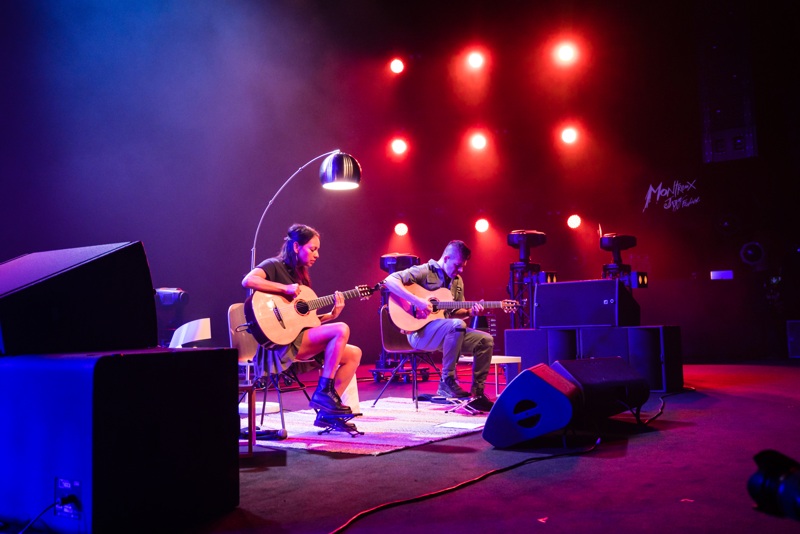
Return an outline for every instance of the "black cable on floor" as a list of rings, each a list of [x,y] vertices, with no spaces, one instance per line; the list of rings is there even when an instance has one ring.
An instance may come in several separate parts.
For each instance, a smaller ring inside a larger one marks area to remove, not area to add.
[[[495,469],[482,474],[476,477],[459,483],[453,486],[407,499],[385,503],[360,512],[351,518],[341,526],[331,532],[331,534],[336,534],[341,533],[358,520],[376,512],[405,504],[415,503],[451,492],[481,481],[493,475],[499,474],[525,465],[531,463],[563,457],[585,454],[593,451],[600,444],[600,438],[597,438],[595,442],[589,447],[577,451],[573,451],[542,457],[529,458],[506,467]]]
[[[665,407],[666,403],[664,399],[669,396],[690,392],[696,391],[696,389],[692,387],[685,387],[680,391],[665,394],[660,396],[660,406],[658,412],[652,417],[641,422],[642,425],[647,425],[649,424],[661,416],[664,412]],[[638,415],[637,418],[638,421]]]
[[[25,527],[20,530],[18,534],[22,534],[25,532],[38,520],[48,511],[56,506],[60,501],[55,501],[49,505],[44,509],[34,518],[25,525]]]

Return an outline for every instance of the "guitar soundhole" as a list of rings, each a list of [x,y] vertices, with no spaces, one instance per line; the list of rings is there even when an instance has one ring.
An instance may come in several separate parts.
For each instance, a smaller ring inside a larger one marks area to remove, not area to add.
[[[295,304],[295,308],[298,314],[302,315],[306,315],[309,313],[310,309],[308,303],[305,301],[299,301]]]

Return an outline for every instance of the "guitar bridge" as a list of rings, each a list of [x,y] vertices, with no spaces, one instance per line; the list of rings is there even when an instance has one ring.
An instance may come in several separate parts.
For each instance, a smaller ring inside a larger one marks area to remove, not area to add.
[[[273,311],[278,322],[281,326],[281,327],[285,329],[286,327],[282,316],[278,307],[273,307]]]

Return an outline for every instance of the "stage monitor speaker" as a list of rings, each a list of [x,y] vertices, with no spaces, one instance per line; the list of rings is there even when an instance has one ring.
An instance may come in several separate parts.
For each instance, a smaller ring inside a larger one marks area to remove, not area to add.
[[[239,435],[237,350],[229,348],[199,348],[191,349],[159,349],[121,353],[19,356],[0,359],[0,426],[5,434],[0,447],[0,522],[25,524],[59,498],[75,494],[81,506],[72,508],[57,505],[43,517],[48,531],[78,533],[157,532],[191,532],[193,527],[233,511],[239,503]]]
[[[154,290],[142,242],[129,242],[49,251],[26,254],[0,264],[0,355],[8,355],[95,352],[143,349],[157,347],[158,337]]]
[[[579,399],[579,389],[545,364],[538,364],[521,372],[509,383],[496,400],[486,420],[482,435],[485,440],[497,448],[508,448],[563,428],[569,424],[573,413],[572,405]]]
[[[638,326],[640,322],[640,308],[629,290],[620,279],[606,279],[539,284],[536,285],[534,297],[534,328],[554,328],[600,326]]]
[[[577,386],[581,393],[581,399],[576,411],[582,418],[593,419],[607,417],[640,407],[649,399],[650,387],[646,380],[620,357],[606,357],[575,360],[557,361],[550,367],[557,373]]]

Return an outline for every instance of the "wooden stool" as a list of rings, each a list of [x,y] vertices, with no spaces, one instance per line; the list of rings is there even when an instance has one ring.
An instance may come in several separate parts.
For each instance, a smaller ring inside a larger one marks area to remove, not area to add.
[[[492,355],[491,363],[494,367],[495,381],[495,398],[499,397],[499,377],[498,366],[501,364],[505,364],[516,363],[518,366],[518,370],[521,371],[521,356]],[[467,363],[472,364],[474,361],[474,357],[470,355],[462,355],[459,359],[459,363]]]
[[[253,450],[256,440],[256,426],[255,422],[256,412],[256,400],[255,383],[251,381],[246,382],[240,382],[238,388],[240,395],[246,395],[248,427],[248,435],[246,440],[239,439],[240,446],[243,442],[247,442],[247,453],[240,452],[239,457],[249,457],[253,455]]]

